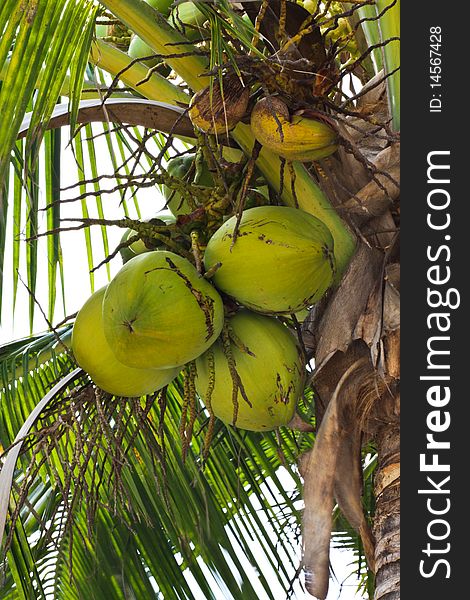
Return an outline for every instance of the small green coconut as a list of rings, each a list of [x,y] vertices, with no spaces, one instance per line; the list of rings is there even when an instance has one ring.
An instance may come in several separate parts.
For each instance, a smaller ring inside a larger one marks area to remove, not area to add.
[[[137,255],[164,247],[164,242],[159,239],[151,237],[145,237],[138,239],[128,246],[129,250],[131,253],[130,259],[136,255]],[[174,225],[177,219],[170,213],[161,212],[154,217],[144,220],[143,223],[149,223],[158,227],[162,227]],[[132,229],[126,229],[127,235],[123,236],[122,241],[129,241],[132,237],[136,235],[136,231]],[[162,234],[163,235],[170,238],[170,232],[165,230]]]
[[[168,18],[169,25],[174,28],[183,33],[188,40],[193,41],[200,39],[203,34],[201,30],[206,20],[206,18],[198,8],[196,3],[188,1],[177,4],[172,10]]]
[[[129,246],[123,246],[119,251],[123,264],[127,263],[131,259],[136,255],[132,250],[130,250]],[[121,243],[127,242],[129,237],[133,231],[132,229],[126,228],[120,240],[120,244]]]
[[[105,335],[118,360],[129,366],[143,368],[167,368],[179,366],[196,358],[211,346],[221,332],[224,317],[222,300],[214,287],[198,273],[195,267],[187,260],[171,252],[162,250],[142,254],[128,261],[109,284],[103,303],[103,318]]]
[[[132,368],[118,361],[105,337],[103,328],[102,305],[107,285],[94,293],[85,303],[77,315],[72,332],[72,350],[75,358],[80,367],[86,371],[96,385],[105,391],[117,396],[131,397],[140,396],[152,393],[162,388],[175,378],[179,372],[178,368],[161,370],[144,368]]]
[[[128,55],[132,58],[137,59],[141,59],[145,57],[149,57],[155,54],[155,51],[138,36],[132,36],[128,51]],[[157,56],[152,58],[148,58],[143,61],[148,67],[152,67],[158,64],[162,60]]]
[[[234,422],[233,379],[229,367],[229,363],[220,339],[196,361],[197,372],[196,387],[201,399],[212,407],[214,414],[225,423],[235,425],[240,428],[255,431],[267,431],[289,423],[293,416],[298,399],[303,389],[305,371],[297,341],[291,330],[275,318],[253,313],[247,310],[242,310],[229,319],[229,327],[232,333],[230,348],[246,397],[238,389],[237,398],[238,408]],[[213,359],[214,369],[212,374],[210,365]],[[208,392],[213,385],[212,393]]]
[[[167,171],[172,176],[185,181],[189,181],[203,187],[211,187],[214,185],[213,178],[206,163],[204,161],[196,182],[194,179],[196,175],[196,171],[194,163],[195,159],[195,154],[193,154],[175,157],[169,160],[167,167]],[[172,189],[164,184],[162,191],[167,202],[166,206],[174,216],[189,214],[194,211],[195,206],[191,206],[189,202],[177,191]]]
[[[137,35],[133,35],[128,49],[128,55],[135,59],[140,59],[145,57],[154,55],[155,51]],[[154,8],[165,17],[168,17],[172,0],[143,0],[148,4]],[[152,67],[161,62],[161,58],[157,56],[143,61],[148,67]],[[156,70],[162,75],[166,77],[172,69],[163,64]]]

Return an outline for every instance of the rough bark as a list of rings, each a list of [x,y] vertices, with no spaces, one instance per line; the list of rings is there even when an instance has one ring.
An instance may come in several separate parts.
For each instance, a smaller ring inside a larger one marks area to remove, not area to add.
[[[375,554],[376,574],[376,587],[374,600],[400,600],[400,572],[399,568],[400,554],[400,514],[399,510],[400,496],[400,440],[398,423],[388,423],[379,429],[376,439],[379,463],[374,483],[376,502],[376,511],[374,519],[374,531],[376,542]]]

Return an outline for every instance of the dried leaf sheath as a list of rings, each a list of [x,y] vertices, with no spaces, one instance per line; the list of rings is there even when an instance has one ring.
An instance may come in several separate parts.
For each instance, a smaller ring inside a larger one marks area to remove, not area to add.
[[[362,377],[364,369],[368,368],[366,359],[361,359],[352,364],[340,379],[329,403],[316,438],[315,445],[303,462],[302,469],[304,480],[304,497],[305,507],[303,519],[303,566],[305,573],[307,590],[313,595],[321,600],[327,597],[329,581],[329,554],[332,526],[332,513],[333,509],[336,471],[341,449],[348,433],[343,424],[344,409],[348,401],[348,395],[353,391],[359,377]]]

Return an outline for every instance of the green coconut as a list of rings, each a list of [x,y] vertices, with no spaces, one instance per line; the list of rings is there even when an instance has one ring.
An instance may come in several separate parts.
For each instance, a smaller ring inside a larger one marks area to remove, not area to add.
[[[195,157],[194,153],[186,155],[175,157],[169,160],[167,167],[167,172],[172,176],[182,180],[191,182],[204,187],[212,187],[214,184],[212,176],[206,163],[202,162],[200,172],[196,174],[196,169],[194,165]],[[166,201],[166,205],[173,215],[177,216],[180,215],[190,214],[194,209],[182,195],[177,191],[172,189],[163,184],[163,194]]]
[[[155,54],[155,51],[138,36],[132,36],[128,51],[128,55],[132,58],[137,59],[141,59]],[[158,64],[161,60],[158,56],[153,58],[149,58],[143,61],[142,62],[148,66],[152,67]]]
[[[156,54],[154,50],[149,45],[136,35],[133,35],[128,49],[128,55],[132,58],[142,58],[146,56],[150,56]],[[160,12],[163,16],[168,17],[173,0],[143,0],[148,4]],[[158,56],[144,61],[143,61],[148,67],[152,67],[158,64],[162,60]],[[163,64],[158,70],[159,73],[166,77],[172,69]]]
[[[212,280],[216,287],[247,307],[260,312],[276,314],[287,314],[294,313],[318,301],[332,283],[335,270],[335,263],[333,251],[333,239],[329,230],[323,222],[310,214],[296,208],[276,206],[259,206],[244,211],[239,225],[238,234],[234,244],[234,232],[237,217],[231,217],[218,229],[208,242],[204,257],[206,271],[221,263]]]
[[[103,328],[102,305],[107,285],[93,294],[85,303],[77,315],[72,332],[72,350],[78,365],[86,371],[96,385],[105,391],[114,395],[129,397],[140,396],[152,393],[162,388],[175,378],[179,372],[178,368],[166,369],[132,368],[118,361],[105,337]]]
[[[170,8],[173,2],[173,0],[144,0],[145,2],[157,10],[162,14],[165,16],[168,16],[170,12]]]
[[[202,161],[200,170],[197,174],[194,166],[195,154],[191,154],[172,158],[168,163],[167,168],[168,173],[173,176],[184,181],[188,181],[202,187],[209,188],[214,187],[214,180],[212,175],[206,162]],[[172,189],[167,186],[163,185],[162,190],[166,201],[166,205],[173,215],[178,216],[192,213],[198,205],[192,206],[188,202],[179,192]],[[245,199],[245,205],[247,208],[269,203],[269,190],[267,186],[259,173],[255,171],[258,180],[262,180],[257,188],[250,188]],[[238,157],[233,154],[233,149],[224,148],[223,155],[225,161],[225,165],[229,170],[236,166],[236,162]]]
[[[131,243],[128,247],[133,256],[164,247],[164,242],[158,239],[150,237],[143,237]],[[175,224],[176,218],[170,213],[159,213],[154,217],[142,221],[145,223],[149,223],[159,227],[169,226]],[[122,238],[122,241],[127,241],[137,234],[134,229],[127,229],[127,236]],[[165,230],[162,235],[169,237],[171,232]]]
[[[146,57],[154,55],[155,51],[140,38],[134,35],[131,39],[128,51],[129,56],[134,59],[142,59]],[[156,73],[166,78],[171,72],[171,67],[164,63],[160,57],[156,57],[141,60],[141,62],[150,68],[152,67],[156,67]]]
[[[127,263],[127,262],[136,255],[132,250],[130,250],[129,246],[125,246],[119,250],[119,251],[123,264]],[[126,228],[120,240],[120,243],[128,242],[127,241],[131,233],[134,233],[132,229]]]
[[[125,264],[109,284],[103,302],[103,318],[105,335],[118,360],[129,366],[144,368],[167,368],[179,366],[198,357],[216,340],[221,331],[224,317],[222,300],[213,286],[201,276],[189,261],[171,252],[163,250],[156,252],[148,252],[135,257]]]
[[[188,40],[193,41],[201,38],[202,34],[199,30],[203,25],[206,20],[206,18],[198,8],[195,2],[186,1],[188,2],[183,2],[174,7],[169,16],[168,21],[171,26],[183,33]]]
[[[303,389],[305,371],[296,338],[290,330],[274,317],[257,314],[247,310],[242,310],[228,320],[233,336],[230,349],[236,365],[236,370],[244,388],[246,400],[239,390],[237,396],[238,407],[236,420],[234,424],[233,381],[221,340],[217,341],[212,348],[196,360],[197,369],[196,388],[202,400],[210,404],[215,415],[226,424],[233,424],[240,428],[255,431],[267,431],[287,424],[293,417],[297,401]],[[214,370],[211,376],[211,353],[213,357]],[[212,381],[213,389],[208,398]]]
[[[97,24],[99,25],[95,25],[95,36],[98,38],[102,38],[107,36],[107,30],[108,26],[104,24]]]

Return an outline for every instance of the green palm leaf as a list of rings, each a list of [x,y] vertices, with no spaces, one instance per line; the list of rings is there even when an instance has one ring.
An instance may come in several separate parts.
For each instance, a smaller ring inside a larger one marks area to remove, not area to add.
[[[258,574],[257,581],[268,598],[276,598],[271,591],[273,575],[285,591],[297,566],[296,550],[283,527],[298,527],[299,514],[290,495],[300,483],[294,470],[290,494],[277,476],[280,453],[296,452],[297,441],[290,436],[280,447],[273,434],[234,433],[223,427],[215,436],[211,452],[205,464],[200,461],[207,418],[202,412],[189,456],[183,464],[179,427],[181,417],[182,389],[176,381],[167,391],[164,421],[161,403],[147,401],[148,412],[144,421],[136,417],[135,404],[115,403],[111,412],[103,405],[107,420],[98,422],[93,403],[86,410],[91,416],[76,430],[57,440],[48,462],[49,466],[47,479],[33,477],[28,492],[28,507],[21,512],[26,530],[23,544],[52,519],[48,532],[55,544],[46,545],[41,537],[31,545],[31,557],[23,568],[37,567],[30,583],[24,582],[26,598],[35,589],[54,587],[55,598],[78,597],[89,597],[94,584],[109,594],[111,582],[117,597],[126,598],[125,589],[133,590],[137,597],[158,597],[155,585],[169,598],[192,597],[187,579],[190,573],[204,597],[259,598],[259,589],[252,586],[254,566],[258,563],[260,552],[266,556],[266,565]],[[63,349],[54,350],[51,335],[13,344],[3,349],[3,365],[10,375],[25,354],[30,358],[16,386],[13,400],[5,388],[1,394],[3,420],[0,435],[3,440],[10,439],[19,419],[25,419],[25,392],[33,399],[39,397],[63,371]],[[79,443],[87,455],[86,441],[98,425],[102,429],[97,448],[99,461],[82,464],[81,479],[70,486],[71,501],[63,503],[63,490]],[[79,486],[86,486],[89,494],[98,480],[98,475],[108,483],[95,490],[100,506],[90,523],[91,500]],[[118,448],[112,436],[121,436],[117,459],[124,465],[115,470],[112,457]],[[15,538],[7,560],[19,568]],[[208,583],[208,569],[220,586],[219,596],[213,592],[213,583]],[[74,528],[64,531],[64,524],[73,515]],[[249,537],[254,534],[258,550],[254,555]],[[278,559],[280,548],[289,562],[283,566]],[[91,581],[84,575],[97,571],[97,581]],[[94,552],[89,544],[90,526],[94,536]],[[32,465],[29,450],[21,460]],[[24,479],[21,475],[17,481],[17,489],[23,489]],[[43,386],[39,380],[38,372],[46,373]],[[68,582],[70,559],[74,578]],[[8,409],[21,405],[20,415]],[[115,487],[109,484],[119,472]],[[116,493],[123,498],[116,506]],[[272,542],[271,528],[278,542]]]

